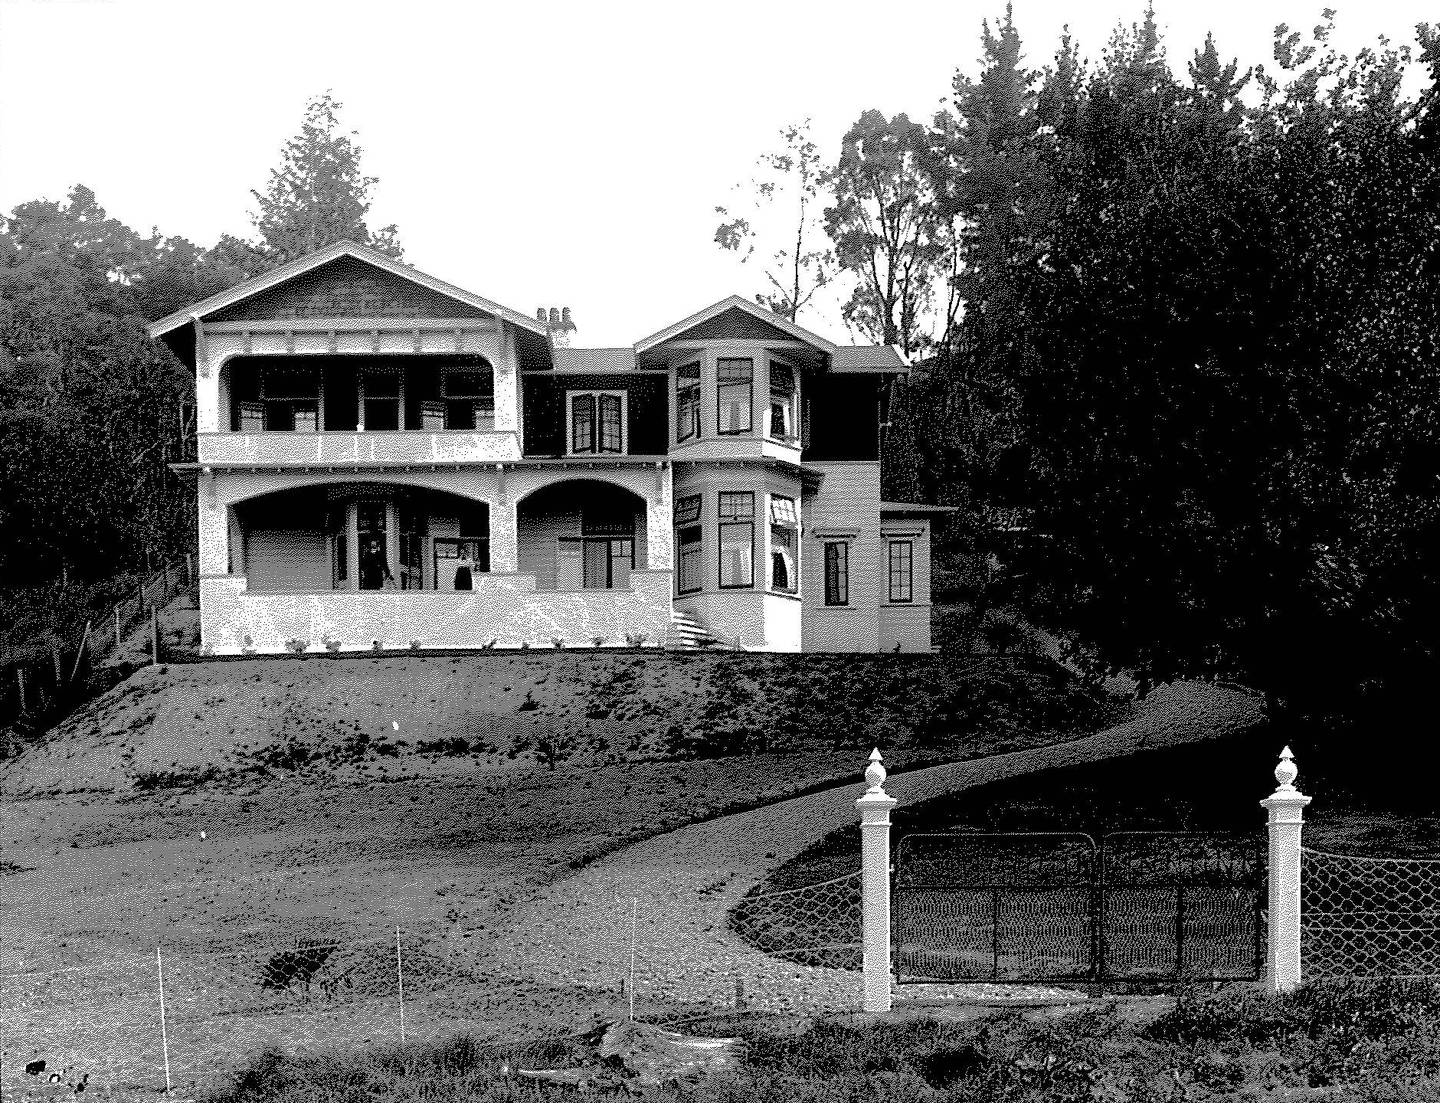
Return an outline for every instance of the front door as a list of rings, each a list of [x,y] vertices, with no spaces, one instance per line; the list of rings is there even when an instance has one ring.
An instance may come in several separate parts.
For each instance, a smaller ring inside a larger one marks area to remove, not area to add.
[[[360,502],[357,509],[358,560],[359,588],[363,590],[384,589],[389,578],[393,577],[388,562],[387,549],[386,502]]]

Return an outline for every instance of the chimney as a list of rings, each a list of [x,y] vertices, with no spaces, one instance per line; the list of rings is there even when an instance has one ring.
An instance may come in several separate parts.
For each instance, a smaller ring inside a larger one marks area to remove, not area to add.
[[[536,313],[537,320],[546,326],[551,345],[555,348],[565,348],[570,346],[571,335],[577,328],[572,318],[570,308],[540,307]]]

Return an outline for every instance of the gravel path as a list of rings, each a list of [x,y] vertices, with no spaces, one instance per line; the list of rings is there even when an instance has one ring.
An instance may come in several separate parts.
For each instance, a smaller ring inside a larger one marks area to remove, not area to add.
[[[516,911],[495,944],[517,974],[543,983],[616,989],[629,968],[632,898],[638,901],[635,918],[637,999],[730,1005],[738,983],[743,984],[748,1006],[779,1010],[849,1010],[858,1006],[858,974],[841,970],[797,966],[755,951],[728,932],[726,916],[732,905],[773,870],[833,830],[855,821],[864,762],[856,761],[856,783],[682,828],[624,848],[543,889]],[[1178,683],[1153,691],[1132,720],[1089,737],[1061,744],[922,769],[891,778],[886,789],[904,806],[931,798],[1042,769],[1126,756],[1139,748],[1156,748],[1237,734],[1262,720],[1261,705],[1243,692],[1200,683]],[[971,985],[977,998],[1005,997],[1007,986]]]

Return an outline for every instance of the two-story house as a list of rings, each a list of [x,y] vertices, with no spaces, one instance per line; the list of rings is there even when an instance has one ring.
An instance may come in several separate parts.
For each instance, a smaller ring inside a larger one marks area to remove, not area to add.
[[[879,447],[889,384],[908,367],[891,346],[839,346],[738,297],[726,299],[626,348],[571,348],[569,311],[521,314],[352,243],[341,243],[292,262],[159,321],[149,330],[196,372],[196,462],[174,465],[197,480],[202,647],[216,654],[322,649],[532,647],[718,642],[753,650],[929,651],[929,535],[934,508],[881,501]]]

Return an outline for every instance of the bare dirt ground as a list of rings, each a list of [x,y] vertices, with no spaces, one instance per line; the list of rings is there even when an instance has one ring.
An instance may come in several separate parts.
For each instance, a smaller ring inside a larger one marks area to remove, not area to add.
[[[873,739],[888,746],[893,765],[1052,743],[1076,734],[1066,720],[1112,714],[1114,706],[1077,696],[1051,670],[987,659],[932,668],[930,659],[862,664],[777,662],[773,656],[635,656],[619,653],[246,661],[149,668],[117,687],[3,768],[0,946],[5,1087],[14,1090],[13,1067],[35,1057],[96,1070],[95,1084],[150,1090],[162,1075],[154,948],[165,947],[173,1074],[188,1085],[268,1041],[335,1045],[394,1038],[398,1008],[389,970],[396,926],[400,926],[412,989],[407,993],[410,1035],[471,1025],[491,1032],[560,1021],[619,998],[619,966],[596,985],[526,973],[510,943],[527,935],[516,908],[587,857],[739,805],[753,805],[859,775]],[[261,990],[267,956],[304,938],[347,943],[336,957],[358,984],[335,1002]],[[743,752],[723,758],[667,759],[666,754],[716,750],[715,743]],[[938,712],[957,726],[941,734],[920,723]],[[607,921],[624,928],[623,905]]]

